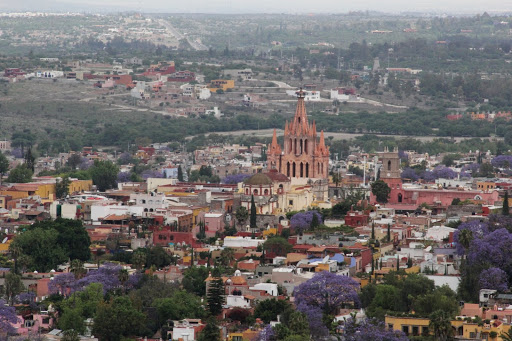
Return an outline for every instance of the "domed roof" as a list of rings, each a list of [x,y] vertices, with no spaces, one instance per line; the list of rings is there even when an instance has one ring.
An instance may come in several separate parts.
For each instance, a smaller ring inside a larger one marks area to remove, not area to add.
[[[244,184],[249,185],[271,185],[272,183],[272,179],[268,176],[262,173],[257,173],[252,176],[248,178],[244,181]]]

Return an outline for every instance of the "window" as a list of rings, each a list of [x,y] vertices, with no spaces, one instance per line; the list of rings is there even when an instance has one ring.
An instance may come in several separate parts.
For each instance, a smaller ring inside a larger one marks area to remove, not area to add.
[[[413,336],[419,336],[419,327],[417,326],[413,326],[412,328],[412,332]]]
[[[289,205],[293,205],[293,200],[289,200]]]
[[[402,330],[407,336],[409,333],[409,326],[402,326]]]

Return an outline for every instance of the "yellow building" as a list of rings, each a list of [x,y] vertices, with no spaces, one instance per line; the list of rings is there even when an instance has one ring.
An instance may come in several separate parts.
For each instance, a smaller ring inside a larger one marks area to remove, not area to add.
[[[496,189],[496,184],[493,182],[483,181],[479,181],[481,182],[477,182],[477,189],[483,191],[492,191]]]
[[[78,193],[86,191],[90,191],[92,188],[93,183],[92,180],[84,180],[72,179],[69,185],[68,191],[70,194],[74,193]]]
[[[209,89],[211,92],[215,92],[220,89],[221,90],[226,91],[229,89],[233,89],[235,86],[234,80],[216,79],[218,80],[212,80],[209,85]]]
[[[510,325],[506,325],[499,321],[490,321],[490,323],[484,323],[480,325],[462,320],[452,320],[451,323],[453,330],[453,334],[456,338],[460,338],[466,340],[479,340],[502,341],[504,340],[499,336],[510,329]],[[391,329],[404,332],[408,336],[413,336],[428,335],[432,333],[429,327],[430,320],[427,318],[403,317],[385,316],[385,324],[388,329]],[[490,336],[495,336],[494,338]]]

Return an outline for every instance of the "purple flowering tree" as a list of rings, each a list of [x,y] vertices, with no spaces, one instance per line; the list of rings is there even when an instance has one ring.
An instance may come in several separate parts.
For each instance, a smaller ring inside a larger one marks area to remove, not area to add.
[[[473,164],[467,164],[463,166],[462,171],[463,172],[467,172],[473,174],[473,175],[478,173],[480,169],[480,164],[476,163],[471,163]]]
[[[501,168],[508,169],[512,167],[512,155],[499,155],[492,159],[491,162],[492,166],[496,168]]]
[[[274,330],[271,326],[272,325],[268,324],[262,329],[258,335],[253,341],[276,341],[277,339],[276,334]]]
[[[315,337],[321,337],[329,335],[329,330],[326,326],[323,321],[323,313],[321,308],[317,306],[309,305],[303,302],[297,305],[297,310],[305,314],[307,318],[310,332],[311,335]]]
[[[361,341],[365,340],[380,341],[407,341],[409,340],[403,332],[399,331],[386,329],[384,323],[373,319],[366,319],[358,323],[352,318],[351,318],[346,321],[343,334],[346,341]]]
[[[316,215],[318,224],[322,224],[322,216],[315,209],[310,211],[297,213],[291,217],[290,222],[292,230],[297,233],[301,233],[306,230],[309,230],[312,226],[313,220],[313,216]]]
[[[22,151],[21,148],[18,147],[11,150],[11,155],[16,158],[23,158],[24,156]]]
[[[0,300],[0,334],[11,334],[15,332],[15,328],[12,326],[18,322],[18,320],[15,307],[8,306],[4,300]]]
[[[119,274],[122,268],[120,265],[109,263],[104,263],[99,269],[88,272],[83,278],[76,280],[74,274],[70,273],[65,273],[55,276],[49,285],[49,291],[53,294],[60,294],[65,296],[69,296],[76,291],[83,291],[88,286],[93,283],[98,283],[102,285],[104,293],[121,287],[121,283],[119,279]],[[136,288],[141,278],[141,274],[134,274],[129,277],[125,284],[125,289],[132,289]]]
[[[130,173],[128,172],[119,172],[117,178],[117,182],[120,183],[130,182],[131,180]]]
[[[154,178],[162,178],[164,177],[162,172],[161,171],[153,170],[144,170],[141,175],[143,179]]]
[[[452,179],[457,177],[457,173],[453,170],[451,168],[442,166],[437,166],[433,171],[433,173],[436,179],[441,178],[448,179]]]
[[[409,179],[415,181],[416,181],[420,178],[419,177],[413,168],[405,168],[404,169],[401,174],[401,178],[404,179]]]
[[[48,289],[51,294],[58,294],[62,295],[66,297],[70,296],[76,289],[77,282],[73,273],[63,273],[57,275],[49,282]]]
[[[480,289],[489,289],[501,291],[508,291],[508,278],[507,273],[499,268],[491,267],[491,268],[484,270],[480,273],[479,279],[479,283]]]
[[[403,150],[399,150],[398,153],[398,155],[401,161],[403,162],[408,160],[408,154]]]
[[[237,184],[244,181],[246,179],[251,176],[250,174],[246,174],[238,173],[239,174],[235,174],[227,175],[222,181],[223,184]]]
[[[80,170],[88,170],[93,164],[93,162],[85,157],[82,157],[79,166]]]
[[[90,271],[88,274],[77,282],[77,289],[82,290],[90,284],[93,283],[98,283],[102,284],[104,292],[105,293],[110,290],[118,288],[121,284],[119,280],[119,273],[122,267],[118,265],[110,263],[106,263],[98,269]]]
[[[121,165],[125,165],[131,163],[133,159],[132,158],[131,154],[127,152],[125,152],[121,154],[120,155],[118,159],[118,160]]]
[[[353,279],[347,276],[342,276],[331,273],[326,270],[316,274],[309,280],[298,286],[294,291],[295,302],[299,305],[304,304],[311,306],[319,307],[324,314],[334,314],[338,309],[348,305],[353,305],[357,308],[360,303],[357,291],[360,285]]]

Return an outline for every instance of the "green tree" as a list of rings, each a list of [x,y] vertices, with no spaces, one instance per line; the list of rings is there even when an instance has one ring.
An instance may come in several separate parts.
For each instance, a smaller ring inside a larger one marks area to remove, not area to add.
[[[387,184],[382,180],[377,180],[371,184],[371,190],[374,195],[375,195],[377,202],[382,203],[387,203],[391,190]]]
[[[109,161],[103,161],[95,160],[94,165],[89,169],[94,184],[96,185],[99,191],[104,191],[112,188],[116,186],[117,180],[117,176],[119,172],[119,168],[113,163]]]
[[[72,169],[77,169],[77,168],[81,163],[82,159],[81,155],[77,153],[73,153],[68,159],[67,161],[67,165]]]
[[[70,271],[74,274],[75,278],[79,279],[83,277],[86,274],[86,270],[82,261],[78,259],[75,259],[70,262]]]
[[[243,224],[248,218],[249,216],[249,214],[247,210],[244,206],[239,206],[235,213],[235,217],[237,221],[241,228]]]
[[[220,330],[218,324],[218,323],[215,317],[210,317],[207,321],[205,328],[201,331],[197,340],[200,341],[221,341],[221,337]]]
[[[94,321],[92,332],[95,336],[102,340],[111,341],[118,341],[123,339],[123,337],[131,337],[141,335],[144,331],[146,318],[145,314],[135,308],[129,297],[125,296],[121,296],[115,297],[110,302],[103,302],[98,305],[97,312]]]
[[[254,199],[254,195],[251,195],[251,199],[250,216],[250,228],[252,229],[257,228],[257,214],[256,207]]]
[[[453,331],[451,324],[451,320],[447,313],[441,310],[434,311],[429,317],[430,322],[429,323],[429,327],[433,332],[436,339],[440,341],[445,341],[452,335]]]
[[[59,329],[66,331],[70,330],[74,330],[80,334],[84,333],[86,329],[84,321],[84,318],[77,309],[66,309],[59,318],[58,325]]]
[[[63,333],[63,338],[62,336],[61,341],[80,341],[80,337],[79,334],[76,330],[70,329],[69,330],[65,330]]]
[[[21,276],[13,272],[10,272],[6,274],[5,279],[5,293],[7,298],[11,305],[13,305],[15,296],[22,292],[24,290],[24,286],[21,279]]]
[[[35,230],[26,231],[15,237],[13,244],[21,249],[23,253],[31,257],[33,262],[29,268],[41,272],[47,272],[53,269],[56,269],[58,265],[63,263],[68,259],[66,251],[60,243],[59,245],[59,233],[54,229],[47,230],[41,229],[33,229]]]
[[[146,253],[141,250],[137,250],[133,255],[132,260],[133,265],[135,266],[137,270],[140,270],[145,266],[146,262]]]
[[[503,341],[512,341],[512,327],[510,327],[508,331],[509,332],[505,332],[501,334],[500,333],[500,338],[501,337]]]
[[[220,272],[217,268],[214,269],[213,278],[210,282],[207,294],[207,301],[208,309],[211,315],[215,316],[219,315],[222,311],[222,307],[225,302],[225,294],[224,283]]]
[[[206,293],[206,286],[205,281],[209,273],[209,269],[205,267],[191,267],[186,270],[182,281],[182,285],[185,290],[190,293],[200,296],[204,296]]]
[[[10,183],[26,183],[31,181],[32,179],[33,172],[25,165],[24,164],[20,164],[10,171],[6,181]]]
[[[509,215],[509,208],[508,195],[508,191],[505,191],[504,199],[503,201],[502,214],[505,215]]]
[[[153,305],[157,310],[160,324],[165,323],[168,319],[173,320],[181,320],[185,318],[203,318],[205,315],[205,311],[202,304],[201,299],[197,296],[184,290],[178,290],[173,293],[171,297],[165,298],[161,298],[154,300]]]
[[[274,236],[267,238],[267,239],[263,244],[263,248],[266,252],[270,252],[279,256],[286,256],[287,253],[291,252],[292,248],[292,246],[288,241],[287,239],[280,236]]]
[[[182,182],[184,181],[183,172],[181,165],[179,165],[178,170],[178,175],[177,173],[178,181]]]
[[[4,174],[6,174],[9,168],[9,161],[8,161],[6,156],[2,153],[0,153],[0,183],[1,185]]]
[[[25,155],[25,164],[28,169],[33,173],[35,169],[35,156],[33,155],[31,147],[29,147]]]
[[[65,198],[69,193],[69,186],[71,182],[70,181],[68,177],[63,177],[61,180],[56,182],[55,187],[55,193],[57,198]]]
[[[272,298],[272,299],[261,301],[256,305],[254,312],[254,317],[259,318],[267,324],[271,321],[275,321],[278,315],[281,315],[290,310],[291,310],[291,305],[288,301]]]

